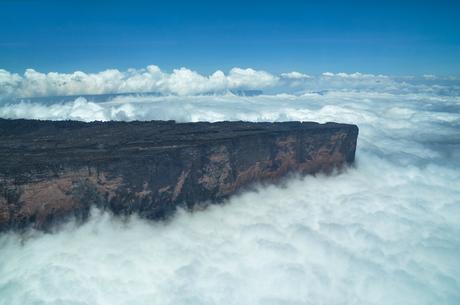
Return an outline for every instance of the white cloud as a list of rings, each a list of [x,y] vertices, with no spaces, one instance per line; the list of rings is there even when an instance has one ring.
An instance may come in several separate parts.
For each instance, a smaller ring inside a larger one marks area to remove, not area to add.
[[[79,71],[71,73],[42,73],[28,68],[22,76],[0,69],[0,96],[17,97],[57,96],[74,95],[137,92],[156,92],[165,94],[190,95],[214,92],[222,92],[234,89],[262,89],[276,85],[278,78],[268,72],[251,69],[232,68],[227,76],[221,71],[217,71],[208,76],[205,76],[186,68],[174,69],[172,73],[163,72],[159,67],[151,65],[143,69],[130,69],[123,72],[116,69],[107,70],[96,73],[86,73]]]
[[[338,73],[326,72],[316,76],[312,76],[296,71],[287,72],[277,75],[264,71],[247,68],[232,68],[227,74],[219,70],[209,75],[204,75],[184,67],[176,69],[169,73],[161,70],[158,66],[152,65],[142,69],[129,69],[125,71],[111,69],[95,73],[86,73],[78,70],[72,73],[59,73],[55,72],[43,73],[29,68],[21,75],[0,70],[0,100],[9,100],[21,97],[33,97],[83,95],[127,93],[135,92],[139,93],[154,92],[166,95],[178,95],[182,96],[206,94],[210,93],[219,94],[225,94],[229,91],[236,90],[257,89],[272,93],[299,93],[324,90],[338,90],[347,91],[354,90],[380,92],[402,92],[406,93],[423,92],[440,93],[452,95],[460,91],[460,79],[453,77],[439,77],[432,75],[425,75],[421,77],[392,77],[385,75],[379,75],[359,73]]]
[[[357,89],[366,89],[371,90],[382,89],[386,90],[392,87],[400,88],[400,87],[404,86],[404,82],[398,82],[388,76],[384,75],[365,74],[357,72],[348,74],[349,73],[336,73],[326,72],[322,73],[319,79],[319,83],[323,86],[328,86],[332,88]]]
[[[2,69],[0,69],[0,101],[2,96],[9,96],[14,95],[18,87],[20,86],[22,79],[18,74],[14,74]]]
[[[166,78],[166,90],[174,94],[183,95],[191,95],[195,94],[211,92],[216,91],[222,91],[228,88],[228,80],[222,71],[216,71],[211,75],[207,77],[203,76],[196,72],[185,68],[175,69],[171,75]]]
[[[285,79],[293,79],[297,80],[304,79],[310,79],[313,77],[296,71],[291,71],[293,72],[283,73],[282,72],[281,77]]]
[[[275,86],[277,83],[278,79],[279,78],[269,73],[264,71],[258,71],[250,68],[246,69],[236,68],[231,69],[228,77],[230,88],[256,89],[261,89],[266,87]]]
[[[435,80],[438,78],[434,75],[430,74],[425,74],[424,73],[423,78],[430,80]]]
[[[39,119],[60,120],[65,119],[85,121],[93,121],[97,120],[102,121],[106,121],[110,117],[108,110],[104,108],[104,106],[93,102],[89,102],[84,98],[79,97],[74,101],[69,103],[45,105],[40,103],[35,103],[21,102],[12,106],[0,106],[0,117],[5,118],[30,118]],[[115,111],[113,118],[117,117]]]

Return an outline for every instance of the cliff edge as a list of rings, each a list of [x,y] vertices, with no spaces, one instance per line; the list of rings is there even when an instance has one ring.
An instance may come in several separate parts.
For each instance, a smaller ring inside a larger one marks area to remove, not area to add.
[[[154,219],[163,218],[171,214],[179,205],[190,208],[200,202],[217,202],[254,182],[275,181],[289,172],[308,174],[331,171],[354,161],[358,131],[358,127],[354,125],[331,123],[321,124],[310,122],[256,123],[243,122],[191,123],[177,123],[173,121],[127,122],[100,122],[13,120],[0,119],[0,230],[18,229],[30,226],[43,229],[70,216],[85,219],[93,205],[124,215],[136,212],[144,217]]]

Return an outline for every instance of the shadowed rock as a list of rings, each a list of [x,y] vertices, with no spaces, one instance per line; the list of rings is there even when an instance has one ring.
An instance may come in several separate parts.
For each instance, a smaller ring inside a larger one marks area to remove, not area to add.
[[[290,172],[303,174],[328,173],[354,161],[358,129],[355,125],[331,123],[321,124],[310,122],[256,123],[243,122],[193,123],[176,123],[172,121],[130,122],[98,122],[86,123],[75,121],[0,120],[0,230],[23,228],[30,225],[42,229],[69,216],[85,219],[92,205],[109,209],[115,213],[125,215],[137,212],[142,216],[153,219],[163,218],[171,214],[179,205],[190,208],[201,202],[218,202],[239,190],[256,182],[273,182]]]

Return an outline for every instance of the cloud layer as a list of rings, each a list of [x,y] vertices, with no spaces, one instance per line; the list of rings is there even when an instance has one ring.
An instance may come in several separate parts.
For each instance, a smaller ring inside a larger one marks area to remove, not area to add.
[[[153,92],[165,95],[177,95],[182,96],[208,94],[224,94],[233,90],[265,90],[271,93],[302,93],[323,90],[357,90],[387,92],[418,92],[453,95],[460,92],[460,78],[452,77],[439,77],[432,75],[426,75],[419,77],[393,77],[389,76],[358,73],[335,73],[327,72],[314,76],[295,71],[288,72],[277,75],[264,71],[251,69],[233,68],[226,74],[219,70],[209,75],[204,75],[186,68],[175,69],[169,73],[161,70],[158,66],[152,65],[142,69],[129,69],[125,71],[114,69],[107,70],[96,73],[87,73],[80,71],[69,73],[59,73],[55,72],[43,73],[29,68],[21,75],[0,69],[0,100],[9,101],[19,98],[54,96],[108,94],[127,93],[149,93]]]
[[[235,89],[246,89],[265,88],[273,86],[277,83],[278,78],[269,73],[248,68],[247,69],[235,68],[231,69],[227,75],[219,70],[208,76],[204,76],[187,68],[174,69],[172,73],[162,72],[159,67],[151,65],[143,69],[131,69],[122,72],[116,69],[107,70],[97,73],[86,73],[79,71],[71,73],[41,73],[29,68],[23,75],[11,73],[5,70],[0,70],[0,95],[20,97],[55,96],[90,94],[124,93],[129,92],[155,92],[164,94],[191,95],[200,93],[217,92]]]
[[[353,90],[331,90],[315,93],[266,95],[246,97],[229,94],[210,96],[119,96],[100,103],[80,97],[67,103],[23,102],[0,106],[0,117],[95,120],[174,119],[180,121],[223,120],[276,121],[294,120],[333,121],[356,123],[360,128],[356,167],[338,176],[293,178],[283,186],[260,187],[255,191],[231,198],[226,204],[191,214],[181,211],[170,223],[151,223],[132,217],[125,223],[97,210],[86,225],[76,227],[72,224],[54,234],[29,233],[27,237],[10,234],[0,235],[0,304],[89,304],[93,305],[150,304],[385,304],[458,304],[460,299],[460,216],[460,96],[436,94],[432,91],[420,92]],[[340,79],[369,78],[361,75],[328,75],[323,78]],[[296,80],[307,77],[290,75]],[[392,82],[383,76],[381,82]]]

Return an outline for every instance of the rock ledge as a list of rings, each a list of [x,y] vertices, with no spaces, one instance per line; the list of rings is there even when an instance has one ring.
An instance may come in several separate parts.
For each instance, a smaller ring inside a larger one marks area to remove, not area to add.
[[[358,127],[354,125],[331,123],[321,124],[310,122],[256,123],[243,122],[191,123],[177,123],[173,121],[127,122],[99,122],[16,120],[0,119],[0,230],[24,228],[30,226],[41,229],[49,228],[53,224],[70,216],[85,219],[92,205],[109,209],[116,214],[130,214],[136,212],[142,216],[153,219],[163,218],[169,215],[180,205],[190,208],[201,202],[218,202],[252,183],[265,181],[273,182],[290,172],[303,174],[328,173],[354,161],[358,131]]]

